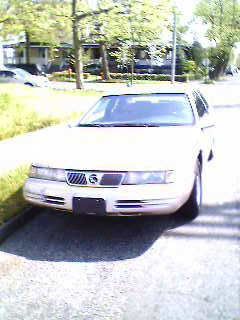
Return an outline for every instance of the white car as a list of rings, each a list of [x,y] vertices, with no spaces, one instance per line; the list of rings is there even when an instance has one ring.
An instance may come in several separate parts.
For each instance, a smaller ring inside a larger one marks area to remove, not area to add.
[[[1,69],[0,72],[0,83],[17,83],[27,85],[33,87],[49,87],[50,83],[48,79],[46,77],[33,75],[22,69],[17,68],[15,69]]]
[[[214,123],[211,109],[199,91],[172,87],[159,91],[146,91],[130,88],[121,93],[103,96],[91,110],[73,127],[64,129],[55,141],[51,141],[51,153],[46,154],[36,163],[32,164],[30,175],[24,187],[24,198],[32,204],[70,211],[76,214],[117,215],[125,216],[132,215],[170,214],[183,207],[183,213],[189,216],[196,216],[201,206],[202,198],[202,181],[201,174],[206,162],[212,159],[214,151]]]

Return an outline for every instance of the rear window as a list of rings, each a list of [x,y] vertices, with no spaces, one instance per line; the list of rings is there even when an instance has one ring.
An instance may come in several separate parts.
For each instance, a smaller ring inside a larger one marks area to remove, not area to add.
[[[194,118],[192,108],[186,94],[136,94],[138,95],[124,95],[103,97],[96,105],[82,120],[80,124],[92,124],[127,125],[184,125],[190,125],[194,123]]]

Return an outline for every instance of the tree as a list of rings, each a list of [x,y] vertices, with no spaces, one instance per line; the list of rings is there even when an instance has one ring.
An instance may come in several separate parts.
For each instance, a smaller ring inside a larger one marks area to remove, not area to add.
[[[58,44],[61,40],[68,38],[71,31],[75,53],[76,75],[76,87],[79,89],[83,88],[82,73],[83,65],[83,44],[91,39],[100,44],[100,50],[102,58],[105,79],[109,78],[108,58],[107,49],[113,46],[118,46],[120,51],[127,48],[130,53],[132,64],[132,71],[134,62],[134,46],[146,46],[155,41],[160,41],[162,32],[167,29],[169,22],[168,20],[170,11],[170,0],[162,0],[158,3],[151,0],[98,0],[97,5],[95,9],[91,8],[87,0],[1,0],[1,6],[3,2],[9,10],[8,14],[3,16],[2,31],[5,35],[14,34],[25,34],[27,54],[27,62],[30,62],[29,55],[30,42],[33,41]],[[90,27],[90,38],[87,31]]]
[[[91,9],[91,7],[84,1],[72,0],[72,13],[71,20],[72,18],[73,36],[73,43],[75,51],[76,87],[78,89],[83,89],[82,72],[83,67],[82,60],[82,45],[86,40],[88,36],[86,33],[86,27],[91,22],[91,18],[96,19],[101,14],[105,14],[111,11],[113,7],[109,7],[107,6],[103,7],[99,7],[95,10]]]
[[[206,51],[199,42],[195,41],[194,41],[192,45],[191,50],[192,57],[198,67],[200,67],[202,66],[203,60],[207,58]]]
[[[111,0],[96,0],[96,6],[100,11],[102,7],[103,8],[109,8],[109,10],[105,10],[97,15],[92,17],[89,35],[90,40],[94,42],[99,44],[101,60],[102,64],[103,72],[103,76],[104,80],[110,80],[110,75],[108,59],[108,54],[107,50],[115,41],[114,37],[112,37],[112,33],[108,32],[113,28],[112,22],[120,17],[118,17],[120,10],[119,4]]]
[[[92,28],[90,34],[92,39],[100,45],[100,50],[102,61],[104,78],[109,79],[108,57],[107,50],[111,51],[111,56],[115,58],[120,65],[130,65],[133,72],[134,67],[135,53],[135,47],[144,47],[148,48],[151,43],[161,43],[161,34],[168,28],[169,22],[169,14],[171,9],[170,4],[170,0],[163,0],[159,3],[155,3],[151,0],[121,0],[117,1],[109,0],[98,0],[97,4],[99,7],[108,6],[113,6],[113,8],[110,12],[99,14],[96,21],[92,21]],[[112,50],[116,48],[118,50]]]
[[[1,7],[7,9],[7,13],[2,20],[1,33],[4,37],[8,37],[10,35],[24,35],[26,43],[26,62],[30,64],[30,44],[34,41],[43,43],[47,43],[52,46],[57,45],[61,42],[61,40],[67,37],[67,33],[69,33],[69,28],[67,25],[66,13],[70,7],[66,1],[58,0],[40,0],[36,1],[28,0],[4,0]]]
[[[0,3],[0,24],[2,28],[2,24],[7,22],[9,19],[9,13],[10,7],[8,3],[8,1],[4,0],[2,0]]]
[[[236,42],[240,41],[240,4],[238,0],[214,0],[210,1],[206,0],[201,0],[197,7],[196,11],[196,15],[201,18],[203,22],[208,26],[207,36],[210,41],[214,41],[215,46],[209,50],[209,57],[213,68],[213,72],[212,76],[217,78],[223,74],[228,64],[232,49]]]
[[[156,3],[150,0],[123,0],[122,4],[125,11],[125,15],[126,16],[122,17],[123,27],[118,29],[122,31],[122,40],[123,45],[121,49],[125,52],[128,47],[131,69],[131,81],[132,83],[134,69],[135,57],[135,49],[138,47],[142,48],[146,48],[146,52],[147,54],[149,45],[156,43],[163,44],[161,38],[164,31],[168,30],[170,22],[169,19],[171,16],[171,3],[167,0]]]

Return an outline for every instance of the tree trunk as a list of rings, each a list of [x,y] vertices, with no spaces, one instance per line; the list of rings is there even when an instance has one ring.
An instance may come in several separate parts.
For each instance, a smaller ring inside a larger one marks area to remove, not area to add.
[[[26,63],[29,64],[30,64],[30,37],[29,32],[26,31],[25,33],[26,43]]]
[[[109,80],[111,79],[109,69],[107,53],[106,47],[104,43],[101,43],[100,46],[100,52],[102,60],[103,70],[104,81],[105,80]]]
[[[83,89],[83,83],[82,74],[83,70],[82,61],[82,47],[79,39],[78,22],[76,18],[76,10],[77,0],[72,0],[72,27],[73,37],[73,41],[75,56],[75,63],[76,83],[76,89]]]

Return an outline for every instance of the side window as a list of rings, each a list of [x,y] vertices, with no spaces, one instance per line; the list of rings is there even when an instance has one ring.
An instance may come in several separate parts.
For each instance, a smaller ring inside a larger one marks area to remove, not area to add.
[[[209,108],[209,105],[207,101],[203,95],[199,92],[198,93],[205,105],[205,107],[208,111]]]
[[[5,71],[0,71],[0,76],[1,78],[5,77]]]
[[[15,74],[13,72],[9,71],[5,71],[5,77],[12,78],[13,78]]]
[[[203,116],[207,111],[206,107],[203,101],[199,95],[195,92],[194,91],[194,95],[193,93],[195,101],[197,110],[199,117],[203,117]]]

